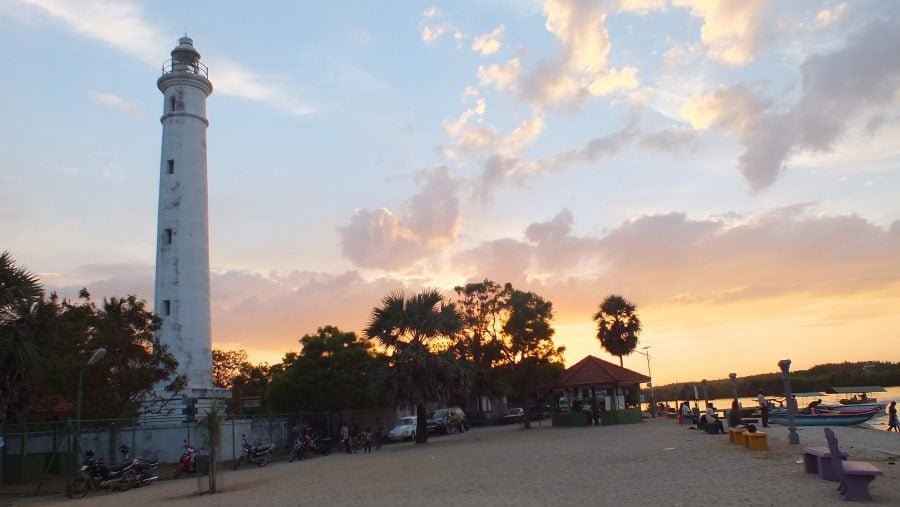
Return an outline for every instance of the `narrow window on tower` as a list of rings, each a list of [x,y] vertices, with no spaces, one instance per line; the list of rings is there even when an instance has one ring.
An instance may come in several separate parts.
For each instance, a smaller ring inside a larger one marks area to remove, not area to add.
[[[168,167],[168,174],[172,175],[173,173],[174,175],[175,167],[175,163],[174,159],[170,159],[167,161]]]
[[[166,244],[171,244],[173,240],[173,230],[171,229],[165,229],[165,232]]]
[[[170,300],[163,300],[163,314],[168,317],[171,313],[171,304]]]
[[[175,111],[176,103],[176,98],[174,95],[170,97],[170,112],[171,112]]]

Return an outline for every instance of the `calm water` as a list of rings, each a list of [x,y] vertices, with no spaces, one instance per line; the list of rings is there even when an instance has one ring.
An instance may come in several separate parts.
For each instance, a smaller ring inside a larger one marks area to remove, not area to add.
[[[892,401],[897,401],[900,405],[900,386],[886,388],[887,392],[877,393],[871,393],[871,396],[877,397],[878,402],[888,404]],[[874,429],[881,430],[886,430],[888,425],[888,419],[887,410],[874,417],[862,426],[869,426]],[[849,395],[836,395],[826,394],[822,397],[823,403],[829,404],[832,403],[836,404],[839,403],[839,399],[847,397]],[[716,408],[721,409],[730,408],[732,399],[721,399],[711,400]],[[757,406],[757,400],[754,396],[753,398],[739,398],[739,401],[743,407]],[[798,398],[798,406],[801,408],[805,407],[814,398]],[[702,411],[703,403],[701,400],[700,405]],[[670,406],[675,405],[671,401]]]

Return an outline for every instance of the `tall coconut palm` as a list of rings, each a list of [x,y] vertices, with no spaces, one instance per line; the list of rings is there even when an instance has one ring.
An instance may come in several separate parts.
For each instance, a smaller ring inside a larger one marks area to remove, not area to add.
[[[16,265],[9,252],[3,251],[0,255],[0,422],[5,421],[11,412],[15,411],[22,402],[21,397],[26,375],[37,352],[30,332],[28,320],[43,293],[41,286],[36,276],[22,267]]]
[[[641,326],[636,310],[636,306],[620,295],[610,295],[602,303],[593,318],[597,323],[598,328],[597,335],[602,347],[610,353],[620,358],[620,366],[623,366],[623,356],[628,355],[637,347]]]
[[[416,406],[417,414],[416,443],[423,443],[427,441],[426,403],[446,397],[452,392],[465,388],[469,380],[468,370],[448,349],[451,338],[461,330],[462,319],[454,305],[450,303],[436,290],[427,289],[409,298],[400,293],[393,293],[382,299],[381,307],[373,309],[369,324],[365,331],[366,337],[376,341],[384,348],[387,355],[385,363],[376,376],[376,380],[379,390],[388,402]]]

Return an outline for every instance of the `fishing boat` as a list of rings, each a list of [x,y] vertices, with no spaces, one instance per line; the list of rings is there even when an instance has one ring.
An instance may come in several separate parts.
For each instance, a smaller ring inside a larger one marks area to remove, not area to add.
[[[858,386],[856,387],[831,387],[825,390],[830,394],[840,394],[845,395],[852,394],[852,396],[839,399],[841,405],[865,405],[877,403],[877,398],[868,396],[871,392],[886,392],[885,388],[881,386]]]
[[[880,410],[874,409],[864,410],[853,413],[846,413],[822,411],[815,414],[795,414],[794,421],[796,426],[847,426],[860,424],[866,422],[877,414]],[[782,409],[771,412],[769,416],[769,421],[773,423],[786,426],[788,423],[787,411]]]
[[[875,409],[878,411],[885,411],[887,404],[885,403],[867,403],[861,404],[827,404],[819,405],[819,410],[827,410],[840,413],[853,413],[861,411],[865,411]]]

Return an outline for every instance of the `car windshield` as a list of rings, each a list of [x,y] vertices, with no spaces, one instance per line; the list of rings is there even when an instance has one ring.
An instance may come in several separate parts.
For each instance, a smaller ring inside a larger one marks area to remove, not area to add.
[[[397,426],[412,425],[416,424],[416,419],[413,417],[404,417],[406,418],[401,418],[396,424]]]
[[[432,415],[432,418],[437,418],[445,416],[447,414],[447,410],[437,410],[439,411],[435,411]]]

